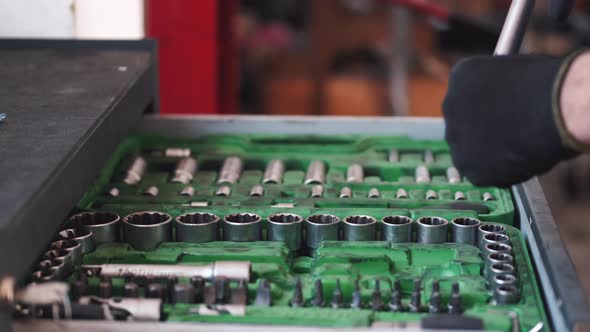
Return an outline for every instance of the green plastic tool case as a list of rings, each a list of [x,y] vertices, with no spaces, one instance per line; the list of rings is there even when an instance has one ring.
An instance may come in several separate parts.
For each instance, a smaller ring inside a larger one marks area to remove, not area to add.
[[[91,236],[94,242],[64,275],[52,275],[51,254],[45,253],[30,281],[66,280],[75,288],[83,280],[88,286],[74,296],[99,303],[101,297],[161,298],[161,314],[157,319],[165,323],[246,324],[256,326],[286,326],[366,328],[481,329],[499,331],[549,330],[555,322],[548,319],[547,296],[543,294],[519,215],[513,190],[475,187],[455,172],[447,146],[442,140],[414,138],[392,131],[391,135],[335,134],[207,134],[181,138],[158,133],[137,133],[124,138],[92,186],[73,209],[69,220],[65,220],[55,239],[73,239],[62,231],[77,228],[92,231],[114,222],[117,236],[107,243]],[[225,275],[196,276],[127,271],[118,275],[101,276],[100,267],[119,263],[127,267],[148,265],[205,266],[221,262],[249,262],[247,280]],[[165,225],[152,241],[146,233],[133,234],[127,228],[144,230],[161,222]],[[177,178],[183,163],[189,159],[195,162],[188,178]],[[46,249],[57,253],[60,243],[53,243]],[[320,175],[312,173],[313,164],[321,164]],[[119,319],[135,319],[133,313],[125,312]],[[491,240],[491,253],[484,247],[486,238]],[[65,258],[55,253],[55,265]],[[327,226],[335,226],[336,234],[326,231]],[[481,228],[494,234],[484,238]],[[74,251],[62,242],[66,254]]]

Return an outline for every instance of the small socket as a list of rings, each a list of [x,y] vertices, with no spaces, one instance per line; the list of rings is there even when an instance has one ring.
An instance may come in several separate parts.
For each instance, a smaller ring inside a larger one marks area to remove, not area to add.
[[[217,196],[227,197],[231,195],[231,187],[227,186],[228,185],[223,185],[218,188],[215,194]]]
[[[455,192],[454,196],[454,200],[466,200],[466,196],[463,192],[459,191]]]
[[[158,196],[159,192],[159,188],[155,186],[149,186],[144,190],[143,195],[147,196],[156,197]]]
[[[381,195],[379,189],[377,188],[371,188],[368,193],[368,198],[380,198]]]
[[[311,192],[310,196],[313,198],[319,198],[323,196],[323,190],[324,190],[322,185],[315,185],[311,188]]]
[[[347,176],[346,181],[350,183],[362,183],[364,179],[364,170],[362,165],[358,164],[353,164],[348,167],[347,172]]]
[[[410,196],[408,196],[408,192],[404,189],[403,188],[399,188],[396,192],[396,198],[399,199],[406,199]]]
[[[262,185],[258,184],[252,187],[249,193],[249,196],[254,197],[260,197],[264,195],[264,188]]]
[[[340,191],[339,198],[352,198],[352,192],[351,188],[347,187],[343,187]]]
[[[428,190],[425,195],[425,198],[428,200],[433,200],[438,199],[438,195],[437,195],[436,191],[432,190]]]
[[[424,165],[419,165],[415,170],[415,179],[416,183],[420,184],[424,184],[432,182],[431,181],[430,173],[428,168]]]

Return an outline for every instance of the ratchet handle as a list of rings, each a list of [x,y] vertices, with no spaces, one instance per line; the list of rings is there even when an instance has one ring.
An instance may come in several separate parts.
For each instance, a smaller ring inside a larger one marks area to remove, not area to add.
[[[493,55],[502,55],[517,54],[520,50],[523,39],[535,2],[535,0],[512,0],[510,8],[507,15]]]

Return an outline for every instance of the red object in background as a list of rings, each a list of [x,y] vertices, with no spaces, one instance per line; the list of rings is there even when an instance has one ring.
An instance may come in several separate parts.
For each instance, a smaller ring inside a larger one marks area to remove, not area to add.
[[[200,114],[233,113],[237,108],[237,66],[238,62],[232,30],[232,19],[237,9],[238,0],[146,0],[146,32],[147,36],[158,40],[158,46],[160,90],[160,112],[167,114]]]

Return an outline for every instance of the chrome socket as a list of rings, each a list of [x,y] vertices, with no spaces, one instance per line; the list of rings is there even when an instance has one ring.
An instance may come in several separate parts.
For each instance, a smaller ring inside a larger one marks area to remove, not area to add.
[[[72,263],[74,267],[82,262],[82,249],[81,245],[78,241],[74,240],[60,240],[52,242],[50,246],[52,250],[58,250],[62,249],[70,252],[72,259]]]
[[[503,275],[506,274],[515,275],[515,268],[513,264],[505,263],[497,263],[490,265],[486,270],[487,272],[485,277],[489,284],[490,283],[499,275]]]
[[[272,215],[267,218],[267,237],[269,241],[275,241],[284,242],[287,247],[291,250],[299,250],[301,246],[301,239],[303,218],[299,215],[288,213],[278,213]]]
[[[407,199],[409,196],[406,190],[402,188],[401,188],[396,191],[396,198],[399,199]]]
[[[174,174],[170,182],[179,183],[186,185],[192,181],[197,170],[197,160],[193,158],[189,157],[185,157],[180,160],[179,161],[176,166]]]
[[[422,217],[417,220],[416,224],[417,228],[416,241],[417,243],[432,244],[436,244],[443,243],[447,242],[448,234],[448,222],[446,219],[438,217]]]
[[[114,187],[112,188],[111,188],[107,191],[107,195],[111,197],[118,197],[120,194],[120,190],[118,188]]]
[[[310,163],[308,167],[304,182],[304,184],[318,184],[322,185],[325,183],[326,169],[324,161],[315,160]]]
[[[259,215],[252,213],[236,213],[228,215],[223,218],[223,238],[225,241],[244,242],[261,241],[261,218]]]
[[[243,168],[243,164],[240,158],[235,156],[231,156],[226,158],[219,173],[217,184],[234,184],[240,179]]]
[[[506,234],[506,227],[502,225],[498,224],[483,223],[479,226],[478,231],[478,246],[480,249],[484,247],[483,239],[486,234],[492,234],[497,233],[502,234]]]
[[[501,305],[510,304],[514,304],[518,302],[520,298],[520,293],[517,287],[510,285],[503,285],[495,288],[493,297],[497,305]]]
[[[216,196],[227,197],[231,195],[231,187],[227,186],[228,185],[223,185],[218,188],[215,194]]]
[[[137,156],[133,161],[127,170],[125,178],[122,181],[131,186],[140,182],[147,168],[147,163],[143,157]]]
[[[428,200],[433,200],[438,199],[438,195],[437,195],[436,191],[432,190],[428,190],[425,195],[425,198]]]
[[[461,182],[461,176],[457,168],[451,166],[446,169],[446,173],[447,179],[449,184],[457,184]]]
[[[348,241],[374,241],[376,237],[376,229],[377,221],[374,217],[363,215],[355,215],[344,218],[343,223],[343,240]]]
[[[87,229],[79,227],[80,228],[71,228],[62,230],[58,234],[58,239],[63,240],[74,240],[80,243],[82,255],[95,251],[95,246],[94,242],[92,238],[92,232]]]
[[[425,165],[419,165],[415,170],[415,179],[416,183],[421,184],[430,183],[431,181],[430,173],[428,169]]]
[[[157,197],[159,193],[159,188],[156,186],[152,186],[154,185],[147,187],[142,194],[146,196]]]
[[[380,198],[380,192],[378,188],[371,188],[368,193],[367,197],[370,198]]]
[[[508,285],[517,287],[518,283],[518,279],[514,275],[510,274],[500,274],[494,276],[491,281],[491,284],[493,288],[500,286]]]
[[[483,199],[484,203],[486,201],[493,201],[497,199],[492,195],[492,194],[488,192],[484,192],[483,195]]]
[[[311,192],[310,197],[313,198],[321,198],[323,195],[323,190],[324,190],[322,185],[315,185],[311,188]]]
[[[348,167],[346,181],[350,183],[362,183],[364,179],[364,170],[362,165],[358,164],[353,164]]]
[[[511,254],[512,252],[512,246],[507,244],[499,243],[490,243],[485,245],[483,251],[482,250],[483,257],[485,257],[490,254],[497,253],[502,253]]]
[[[478,219],[467,217],[454,218],[451,222],[452,228],[452,241],[456,243],[460,243],[475,246],[477,246],[477,232],[479,227],[481,223]]]
[[[511,245],[511,243],[510,239],[507,235],[498,233],[494,233],[496,234],[486,234],[483,239],[482,242],[482,247],[479,248],[485,248],[486,245],[494,243],[499,243],[504,244]]]
[[[194,196],[195,192],[195,188],[189,185],[185,187],[179,192],[179,195],[184,196]]]
[[[215,241],[219,240],[219,217],[211,213],[199,212],[195,212],[193,213],[186,213],[175,218],[176,238],[177,242],[201,243]]]
[[[457,192],[455,192],[454,196],[454,200],[466,200],[466,196],[463,192],[459,191]]]
[[[257,184],[252,187],[249,193],[249,196],[256,197],[260,197],[264,195],[264,187],[261,185]]]
[[[40,270],[34,271],[32,274],[32,279],[36,282],[44,282],[56,280],[56,279],[60,279],[56,274],[55,275],[56,271],[51,269],[42,269]]]
[[[388,153],[388,161],[391,163],[398,163],[400,160],[400,155],[398,150],[396,149],[390,149]]]
[[[141,251],[149,251],[155,249],[163,242],[170,242],[172,238],[171,235],[171,223],[172,217],[167,213],[155,211],[142,211],[127,215],[123,220],[125,240],[135,249]]]
[[[339,198],[352,198],[352,192],[351,188],[347,187],[343,187],[340,191]]]
[[[39,263],[39,271],[41,271],[38,275],[39,279],[44,281],[55,280],[61,280],[67,276],[71,270],[70,271],[66,268],[64,260],[60,259],[46,259]],[[43,271],[48,271],[44,273]]]
[[[308,248],[317,249],[321,245],[322,241],[335,241],[339,240],[339,228],[340,220],[337,216],[328,214],[319,214],[310,216],[306,220],[305,224],[306,232],[306,244]]]
[[[432,150],[425,150],[424,153],[424,159],[423,159],[425,164],[429,164],[434,163],[435,159],[435,158],[434,154]]]
[[[398,215],[384,217],[381,221],[381,240],[396,243],[405,243],[412,242],[412,225],[413,221],[410,217]]]
[[[268,164],[263,175],[263,183],[268,184],[272,183],[274,184],[278,184],[282,183],[285,171],[285,163],[281,160],[271,160]]]
[[[77,228],[80,227],[86,229],[92,233],[91,237],[95,244],[118,242],[120,238],[120,218],[117,214],[110,212],[97,211],[93,212],[85,212],[74,215],[68,221],[68,226]]]
[[[70,251],[63,249],[53,249],[47,251],[43,254],[43,258],[50,261],[57,260],[63,262],[63,266],[64,276],[74,270],[74,264],[73,257]]]

